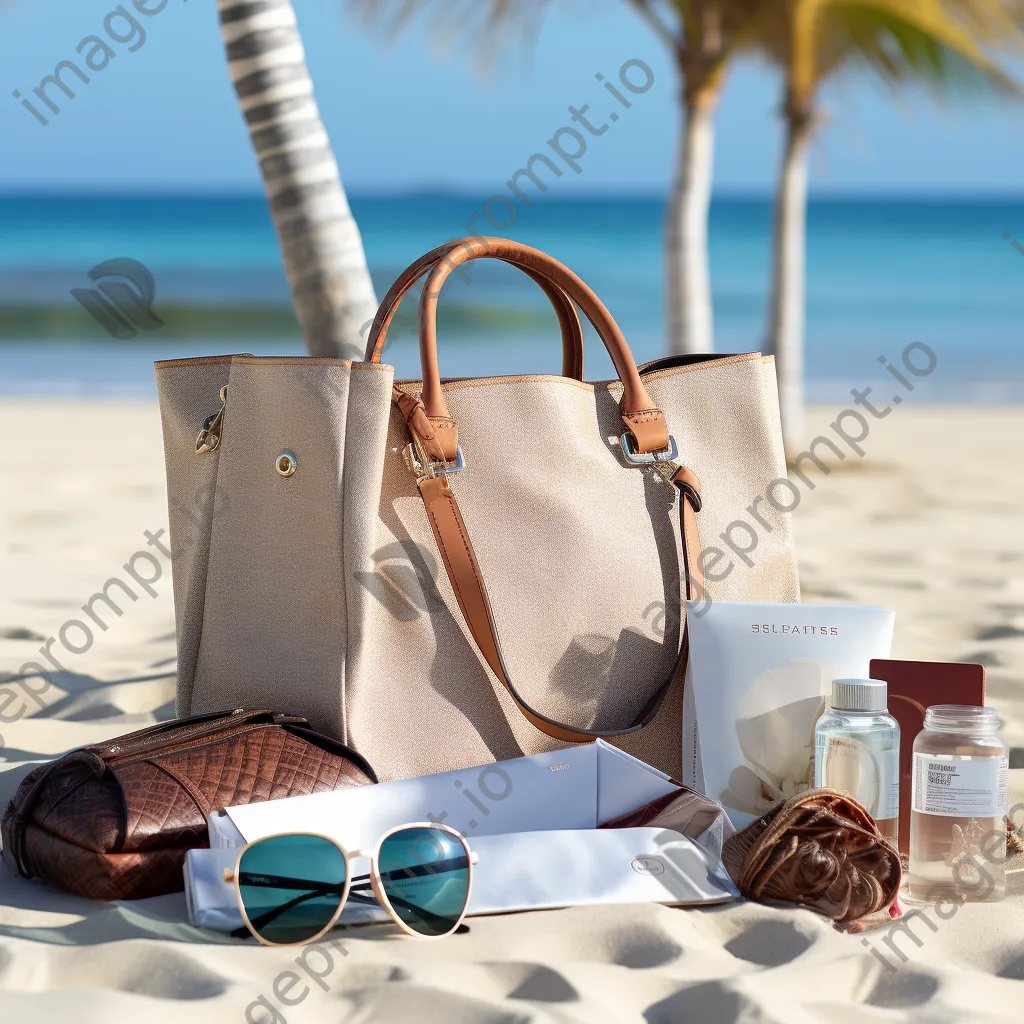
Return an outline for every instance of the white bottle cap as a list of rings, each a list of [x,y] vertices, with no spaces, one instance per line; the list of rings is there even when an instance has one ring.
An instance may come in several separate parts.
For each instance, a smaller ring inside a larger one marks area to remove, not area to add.
[[[858,711],[887,711],[887,683],[883,680],[850,678],[833,680],[831,705],[834,709]]]

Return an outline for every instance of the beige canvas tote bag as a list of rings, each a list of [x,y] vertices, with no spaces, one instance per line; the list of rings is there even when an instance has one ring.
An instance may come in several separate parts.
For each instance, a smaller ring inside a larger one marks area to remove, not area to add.
[[[788,515],[763,497],[785,472],[773,362],[756,354],[662,359],[638,368],[614,319],[582,280],[548,255],[501,238],[477,238],[446,244],[413,264],[386,295],[369,336],[366,360],[232,356],[169,360],[156,365],[166,456],[178,646],[178,714],[190,715],[243,705],[297,713],[360,750],[384,780],[464,767],[604,737],[678,778],[681,755],[681,691],[686,652],[682,599],[798,601],[797,569]],[[461,263],[481,257],[499,259],[532,276],[553,303],[563,335],[563,374],[442,380],[434,322],[443,281]],[[380,362],[389,324],[404,294],[425,274],[418,312],[423,381],[394,381],[394,369]],[[589,318],[613,360],[618,380],[584,383],[582,337],[576,306]],[[757,534],[735,529],[756,501]]]

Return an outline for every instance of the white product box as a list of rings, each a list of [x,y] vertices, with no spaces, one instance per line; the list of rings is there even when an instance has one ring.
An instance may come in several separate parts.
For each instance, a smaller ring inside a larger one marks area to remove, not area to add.
[[[688,602],[689,654],[683,712],[683,782],[723,804],[736,827],[743,828],[771,806],[813,786],[814,726],[823,709],[834,678],[869,677],[870,660],[890,657],[895,613],[875,607],[770,603]]]
[[[475,871],[469,914],[479,914],[599,903],[648,902],[695,905],[732,899],[737,893],[720,861],[721,842],[734,831],[724,812],[693,840],[663,826],[601,830],[596,827],[680,790],[667,776],[601,740],[590,744],[449,773],[226,809],[209,816],[211,849],[189,851],[185,872],[190,920],[199,926],[231,931],[241,925],[232,885],[223,882],[223,869],[233,865],[242,844],[284,832],[315,832],[329,836],[348,849],[372,849],[381,835],[394,826],[417,821],[444,822],[463,833],[480,859]],[[346,910],[342,920],[381,919],[382,911],[354,905]]]

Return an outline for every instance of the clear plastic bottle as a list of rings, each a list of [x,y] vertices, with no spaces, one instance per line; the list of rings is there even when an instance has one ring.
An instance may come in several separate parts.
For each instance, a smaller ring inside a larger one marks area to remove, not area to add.
[[[887,685],[885,681],[868,679],[837,679],[833,683],[830,705],[815,726],[815,785],[835,789],[848,794],[863,804],[875,820],[883,837],[895,847],[898,840],[900,732],[898,722],[887,712]]]
[[[1008,746],[998,732],[998,712],[990,707],[939,705],[927,709],[923,728],[914,742],[910,841],[909,896],[912,900],[933,903],[945,901],[979,902],[1000,900],[1005,894],[1006,827],[1008,767]]]

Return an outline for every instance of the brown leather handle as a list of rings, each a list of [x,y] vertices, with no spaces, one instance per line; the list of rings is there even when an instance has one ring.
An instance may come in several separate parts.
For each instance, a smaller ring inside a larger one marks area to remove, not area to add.
[[[423,388],[420,398],[427,418],[431,421],[439,444],[427,445],[428,454],[437,455],[431,448],[440,448],[442,457],[450,461],[455,455],[457,435],[442,391],[437,357],[436,314],[438,296],[444,282],[456,267],[473,259],[496,258],[521,268],[535,278],[541,278],[556,285],[576,303],[594,326],[605,345],[624,388],[621,404],[621,418],[642,453],[661,451],[669,446],[668,427],[664,416],[647,393],[626,340],[605,306],[585,282],[561,263],[537,249],[500,238],[464,239],[434,265],[420,298],[419,325]]]
[[[388,329],[403,298],[420,278],[462,243],[455,241],[444,244],[426,254],[405,270],[397,279],[381,303],[369,334],[365,359],[370,362],[380,363]],[[582,382],[584,373],[584,353],[582,328],[575,305],[561,287],[535,271],[523,268],[544,291],[555,310],[562,336],[563,348],[562,375]]]

